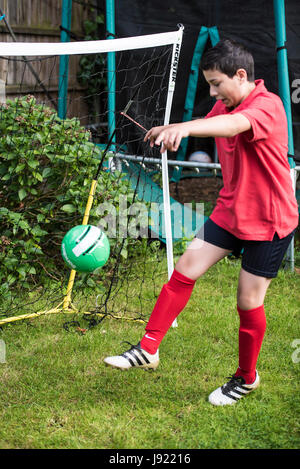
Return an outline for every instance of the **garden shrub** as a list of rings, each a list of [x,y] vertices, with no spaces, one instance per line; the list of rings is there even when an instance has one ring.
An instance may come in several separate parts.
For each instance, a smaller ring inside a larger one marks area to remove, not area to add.
[[[91,142],[91,136],[76,118],[61,120],[53,109],[37,103],[33,96],[25,96],[14,100],[10,100],[0,106],[0,264],[0,283],[2,287],[8,289],[22,280],[22,288],[30,288],[30,284],[38,277],[38,284],[47,278],[59,279],[67,271],[60,256],[60,244],[65,233],[72,227],[82,222],[91,182],[98,166],[101,150]],[[129,201],[134,197],[128,181],[121,177],[120,173],[101,171],[90,215],[89,223],[98,224],[97,206],[108,199],[117,207],[119,193],[126,194]],[[123,250],[122,254],[126,257],[127,253]],[[117,240],[110,240],[113,245]]]

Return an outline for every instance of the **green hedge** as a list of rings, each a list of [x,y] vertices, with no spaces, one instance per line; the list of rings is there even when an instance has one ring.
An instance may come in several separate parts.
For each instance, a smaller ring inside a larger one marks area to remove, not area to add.
[[[48,278],[59,278],[65,267],[60,256],[60,243],[65,233],[73,226],[81,224],[91,183],[98,165],[101,152],[90,140],[90,133],[83,128],[77,119],[60,120],[56,112],[44,105],[38,104],[33,96],[26,96],[0,105],[0,177],[1,181],[0,196],[0,279],[1,288],[6,290],[22,281],[22,288],[28,288],[39,274],[39,283]],[[99,177],[93,207],[90,214],[90,224],[97,224],[96,206],[108,199],[117,207],[119,193],[126,194],[129,199],[134,197],[129,184],[120,174],[102,171]],[[126,257],[127,253],[121,252]],[[110,241],[115,244],[115,240]]]

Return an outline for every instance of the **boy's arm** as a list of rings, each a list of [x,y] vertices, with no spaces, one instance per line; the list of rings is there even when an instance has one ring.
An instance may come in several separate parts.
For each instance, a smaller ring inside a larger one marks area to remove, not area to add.
[[[172,124],[165,126],[155,127],[149,130],[145,136],[144,141],[150,140],[150,146],[159,145],[163,143],[161,151],[167,150],[172,151],[177,151],[181,142],[182,138],[191,136],[196,137],[231,137],[251,129],[250,121],[243,115],[239,113],[234,114],[220,115],[205,119],[200,119],[176,124]]]

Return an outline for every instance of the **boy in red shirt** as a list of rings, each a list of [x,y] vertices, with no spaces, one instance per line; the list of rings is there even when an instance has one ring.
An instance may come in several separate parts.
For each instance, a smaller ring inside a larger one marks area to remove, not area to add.
[[[213,213],[179,260],[168,283],[163,286],[146,328],[146,333],[138,345],[118,356],[107,357],[104,361],[108,365],[122,369],[134,367],[157,368],[159,361],[159,344],[177,316],[187,304],[196,281],[214,264],[232,252],[239,253],[243,250],[237,293],[237,308],[240,319],[239,336],[239,366],[228,382],[210,394],[209,403],[216,405],[231,405],[259,386],[260,379],[256,369],[256,364],[266,328],[266,319],[264,309],[264,297],[272,279],[276,276],[287,248],[291,241],[298,222],[298,208],[292,185],[287,155],[288,139],[286,115],[280,98],[266,89],[263,80],[254,80],[254,64],[252,55],[241,45],[233,41],[225,40],[220,42],[203,56],[201,66],[204,76],[210,87],[210,95],[216,99],[216,103],[205,119],[152,128],[145,136],[145,141],[150,141],[150,145],[162,145],[162,150],[177,151],[182,139],[189,136],[202,137],[215,137],[224,185],[221,190]]]

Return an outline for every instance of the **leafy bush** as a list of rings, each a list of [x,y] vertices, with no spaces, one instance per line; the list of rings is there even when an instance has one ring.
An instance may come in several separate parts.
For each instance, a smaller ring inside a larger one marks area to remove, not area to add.
[[[9,102],[0,107],[0,177],[1,181],[0,198],[0,280],[2,287],[7,289],[16,282],[22,280],[22,288],[29,288],[30,283],[39,275],[39,283],[48,276],[59,279],[64,268],[60,254],[60,244],[65,233],[74,225],[81,224],[91,183],[99,163],[100,151],[90,140],[90,134],[82,127],[77,119],[61,120],[53,110],[36,102],[33,96],[26,96]],[[119,173],[112,173],[101,171],[89,221],[92,225],[98,223],[96,205],[109,199],[114,205],[118,205],[118,194],[123,193],[130,197],[129,182],[120,177]]]

